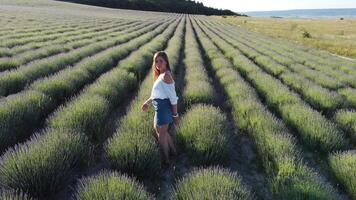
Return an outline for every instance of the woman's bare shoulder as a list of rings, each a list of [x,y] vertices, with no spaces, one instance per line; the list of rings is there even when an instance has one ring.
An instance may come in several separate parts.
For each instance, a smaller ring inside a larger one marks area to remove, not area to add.
[[[173,78],[171,73],[168,69],[164,74],[163,78],[164,82],[169,83],[173,83]]]

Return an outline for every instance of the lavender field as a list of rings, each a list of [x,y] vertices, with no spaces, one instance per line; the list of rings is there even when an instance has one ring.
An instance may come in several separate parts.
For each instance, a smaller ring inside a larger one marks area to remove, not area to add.
[[[192,199],[356,199],[356,62],[321,51],[276,39],[202,15],[195,15],[113,9],[44,0],[16,1],[5,0],[0,2],[0,199]],[[162,50],[167,52],[175,81],[179,102],[180,124],[171,130],[178,148],[178,155],[170,168],[162,168],[159,148],[152,134],[154,109],[150,108],[149,112],[141,112],[141,105],[149,97],[153,83],[152,74],[152,58],[154,53]]]

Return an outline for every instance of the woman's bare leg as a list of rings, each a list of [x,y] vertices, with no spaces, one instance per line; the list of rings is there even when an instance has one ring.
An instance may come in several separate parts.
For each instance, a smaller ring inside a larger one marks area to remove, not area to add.
[[[155,125],[153,125],[154,131],[153,135],[156,141],[159,142],[158,137],[158,133]]]
[[[169,161],[169,146],[167,137],[169,136],[167,131],[168,127],[168,125],[163,125],[161,126],[156,126],[157,131],[158,135],[158,139],[159,143],[164,155],[165,161],[166,162],[168,163]]]
[[[175,146],[173,142],[172,138],[168,132],[167,133],[167,138],[170,151],[174,154],[172,155],[176,155],[177,154]]]

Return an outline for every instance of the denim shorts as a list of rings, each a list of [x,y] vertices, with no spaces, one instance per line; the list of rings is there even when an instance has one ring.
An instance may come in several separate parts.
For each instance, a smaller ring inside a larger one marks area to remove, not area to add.
[[[172,123],[173,121],[171,106],[170,100],[168,98],[164,99],[159,99],[157,98],[152,101],[155,110],[154,123],[156,125],[161,126],[163,125]]]

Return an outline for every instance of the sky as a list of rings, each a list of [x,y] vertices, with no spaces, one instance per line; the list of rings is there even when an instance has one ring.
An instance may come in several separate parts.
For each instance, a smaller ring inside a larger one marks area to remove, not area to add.
[[[236,12],[259,11],[281,10],[300,9],[307,9],[330,8],[356,8],[356,0],[195,0],[203,3],[203,4],[207,6],[216,8],[229,9]]]

